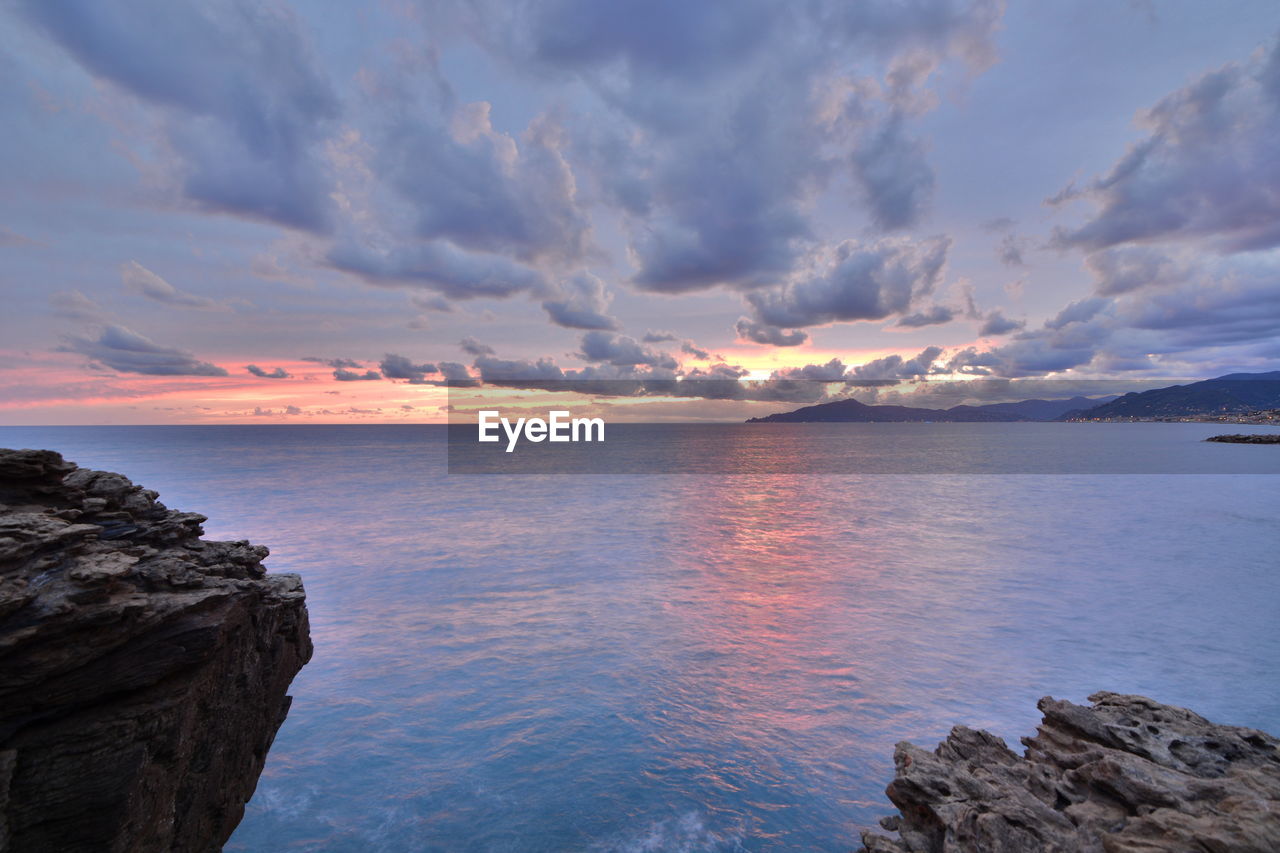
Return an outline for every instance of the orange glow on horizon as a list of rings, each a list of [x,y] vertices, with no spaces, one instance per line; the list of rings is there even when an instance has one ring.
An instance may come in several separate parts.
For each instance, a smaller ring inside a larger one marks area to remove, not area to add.
[[[225,376],[162,376],[122,373],[86,364],[83,357],[69,353],[0,351],[0,357],[12,367],[0,372],[0,424],[21,425],[159,423],[215,424],[280,423],[444,423],[448,421],[448,389],[439,386],[387,379],[338,381],[331,366],[309,361],[250,358],[215,362],[229,373]],[[840,350],[813,347],[773,348],[741,344],[717,352],[726,362],[749,368],[748,379],[766,379],[775,371],[812,364],[824,364],[836,357],[849,366],[894,354],[894,349]],[[665,419],[673,415],[660,406],[691,405],[691,398],[653,399],[629,406],[643,420],[645,404]],[[718,415],[713,405],[701,418],[739,420],[746,412],[740,407],[724,406]],[[245,369],[255,363],[269,372],[282,367],[290,377],[277,379],[254,376]],[[496,396],[506,405],[521,405],[514,389],[498,389]],[[718,363],[714,361],[686,361],[686,370]],[[586,399],[573,405],[585,411],[600,408]],[[621,410],[622,420],[633,419]]]

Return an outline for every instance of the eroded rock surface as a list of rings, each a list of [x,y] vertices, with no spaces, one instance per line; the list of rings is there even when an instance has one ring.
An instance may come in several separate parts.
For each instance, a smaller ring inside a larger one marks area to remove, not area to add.
[[[1038,703],[1044,717],[1036,736],[1022,739],[1026,755],[1015,755],[999,737],[958,726],[932,753],[904,742],[895,749],[896,776],[885,791],[901,814],[881,821],[886,829],[899,831],[898,840],[864,832],[862,848],[870,853],[910,853],[1036,851],[1071,853],[1226,853],[1232,851],[1280,852],[1280,739],[1256,730],[1215,724],[1186,709],[1164,705],[1141,696],[1101,692],[1089,697],[1092,708],[1046,697]]]
[[[267,575],[261,564],[269,550],[246,542],[202,541],[202,515],[168,510],[153,493],[118,474],[81,469],[51,451],[0,450],[0,851],[217,851],[235,828],[254,789],[268,749],[289,708],[287,687],[312,654],[302,583],[297,575]]]

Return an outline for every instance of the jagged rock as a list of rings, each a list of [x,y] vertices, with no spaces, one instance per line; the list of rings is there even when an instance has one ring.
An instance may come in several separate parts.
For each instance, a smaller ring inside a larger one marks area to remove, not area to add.
[[[246,542],[201,541],[203,516],[169,510],[150,492],[118,474],[81,469],[52,451],[0,450],[0,851],[203,851],[219,849],[235,828],[256,785],[268,749],[289,708],[288,685],[312,654],[303,586],[297,575],[267,575],[261,564],[269,550]]]
[[[1186,709],[1164,705],[1141,696],[1100,692],[1089,697],[1093,708],[1045,697],[1037,704],[1044,716],[1036,736],[1022,739],[1027,752],[1019,757],[994,735],[958,726],[932,753],[903,742],[895,750],[896,776],[885,791],[902,815],[881,821],[886,830],[899,832],[898,840],[863,832],[863,850],[872,853],[1023,853],[1153,853],[1157,851],[1215,853],[1280,851],[1280,739],[1256,730],[1215,724]]]

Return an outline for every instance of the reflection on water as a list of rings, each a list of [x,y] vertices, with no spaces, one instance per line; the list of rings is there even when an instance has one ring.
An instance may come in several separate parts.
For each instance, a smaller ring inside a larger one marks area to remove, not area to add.
[[[161,492],[168,505],[205,512],[210,535],[251,538],[272,546],[271,568],[305,575],[317,655],[294,683],[294,705],[231,850],[800,850],[852,848],[861,829],[889,810],[883,796],[895,740],[933,743],[956,722],[988,727],[1009,739],[1033,730],[1036,698],[1049,693],[1079,701],[1095,689],[1143,692],[1237,724],[1280,730],[1280,584],[1273,555],[1280,549],[1273,476],[726,476],[447,477],[440,430],[392,427],[0,430],[0,444],[54,446],[83,464],[118,469]],[[743,443],[726,434],[719,453],[787,454],[794,446],[762,446],[759,432]]]

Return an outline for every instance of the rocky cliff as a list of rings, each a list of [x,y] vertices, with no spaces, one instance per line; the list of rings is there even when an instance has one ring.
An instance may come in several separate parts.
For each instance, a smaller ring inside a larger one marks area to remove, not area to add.
[[[297,575],[267,575],[261,564],[268,550],[245,542],[202,541],[202,515],[168,510],[156,497],[119,474],[81,469],[52,452],[0,450],[0,851],[202,851],[219,849],[235,828],[254,789],[268,749],[289,708],[287,687],[312,653],[302,585]]]
[[[1036,736],[1022,739],[1027,752],[1020,757],[992,734],[957,726],[932,753],[902,742],[895,751],[896,776],[885,791],[901,814],[881,821],[886,829],[899,831],[898,840],[864,832],[865,853],[1016,853],[1123,853],[1252,851],[1270,853],[1280,850],[1280,740],[1260,731],[1215,724],[1190,711],[1138,696],[1101,692],[1090,697],[1092,708],[1046,697],[1038,703],[1044,717]]]

